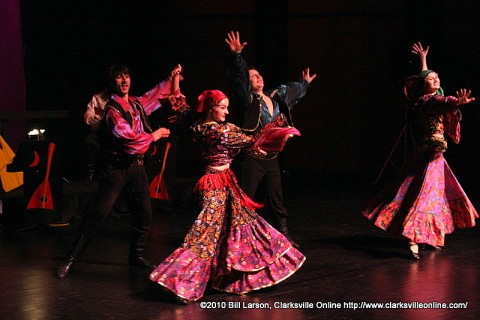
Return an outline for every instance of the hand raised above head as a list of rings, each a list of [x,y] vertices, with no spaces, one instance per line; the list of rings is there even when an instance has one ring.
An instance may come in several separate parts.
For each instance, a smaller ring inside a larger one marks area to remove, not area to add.
[[[182,66],[179,64],[177,64],[171,72],[170,76],[173,78],[173,77],[178,76],[180,75],[183,70]]]
[[[419,40],[418,42],[413,44],[412,47],[412,53],[418,54],[416,53],[423,52],[428,53],[428,48],[429,50],[430,46],[428,46],[424,49],[421,42]]]
[[[181,73],[183,70],[182,66],[179,64],[178,63],[175,67],[171,72],[169,79],[172,84],[171,85],[171,91],[170,89],[171,94],[176,95],[174,94],[179,94],[179,82],[183,80],[184,79]]]
[[[309,84],[316,78],[317,74],[310,75],[310,70],[308,66],[306,69],[302,70],[302,79],[306,80]]]
[[[230,50],[237,53],[241,53],[243,49],[247,44],[247,42],[245,42],[241,43],[240,38],[240,34],[238,31],[234,32],[235,31],[231,31],[227,34],[227,38],[225,40],[226,42],[229,46]]]
[[[421,43],[422,42],[417,42],[412,45],[412,49],[411,51],[412,53],[417,55],[421,57],[423,56],[426,57],[428,53],[429,49],[429,46],[428,46],[424,49]]]

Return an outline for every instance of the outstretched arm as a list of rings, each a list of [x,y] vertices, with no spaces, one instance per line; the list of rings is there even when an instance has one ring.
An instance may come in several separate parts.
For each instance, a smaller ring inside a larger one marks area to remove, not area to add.
[[[279,85],[275,91],[274,90],[275,94],[280,98],[287,104],[290,109],[294,107],[298,102],[302,98],[305,96],[308,87],[312,81],[316,78],[316,74],[311,75],[309,67],[305,68],[307,69],[302,70],[301,81],[289,82],[290,83]]]
[[[423,71],[428,70],[427,63],[427,57],[429,49],[429,46],[427,46],[424,49],[420,41],[412,45],[412,49],[411,52],[416,55],[417,55],[420,61],[421,66],[421,70],[419,71]]]
[[[457,96],[457,100],[456,105],[458,106],[469,103],[475,101],[475,99],[474,97],[470,97],[471,93],[471,90],[464,89],[460,89],[456,92]]]
[[[160,100],[160,103],[170,105],[173,114],[167,118],[168,122],[173,125],[177,125],[180,124],[190,111],[190,107],[187,103],[185,96],[180,92],[180,82],[184,80],[184,78],[182,74],[183,70],[182,66],[179,63],[171,72],[168,81],[171,83],[170,94],[169,96]]]
[[[177,64],[165,80],[162,81],[149,91],[144,94],[138,98],[140,102],[145,110],[148,116],[163,105],[159,101],[170,96],[182,96],[179,87],[179,82],[183,79],[181,73],[183,70],[180,64]]]

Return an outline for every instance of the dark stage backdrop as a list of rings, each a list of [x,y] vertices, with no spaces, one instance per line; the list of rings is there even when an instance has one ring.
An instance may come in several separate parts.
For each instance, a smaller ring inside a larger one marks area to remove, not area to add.
[[[68,163],[71,167],[81,165],[82,135],[86,129],[81,122],[81,114],[91,95],[102,89],[103,70],[111,64],[120,60],[132,68],[132,93],[137,94],[144,92],[166,75],[175,64],[181,63],[186,71],[182,89],[193,106],[200,91],[211,88],[225,89],[223,62],[227,49],[224,37],[229,30],[239,30],[247,46],[244,51],[247,61],[259,68],[265,79],[267,88],[299,77],[303,68],[310,67],[318,76],[311,86],[308,94],[294,110],[295,124],[303,135],[290,141],[281,161],[291,171],[314,171],[345,174],[350,178],[373,183],[404,124],[403,78],[419,71],[418,60],[409,52],[414,41],[430,45],[429,66],[438,71],[447,94],[453,94],[457,88],[468,87],[480,98],[480,88],[478,79],[480,38],[477,1],[443,0],[427,1],[385,0],[283,0],[267,1],[243,0],[221,1],[206,0],[148,1],[81,1],[23,0],[22,13],[23,37],[27,86],[27,109],[32,110],[71,110],[74,116],[66,121],[50,120],[50,133],[68,140],[65,148],[72,156]],[[477,177],[479,104],[475,103],[464,108],[463,139],[460,145],[451,147],[446,156],[455,172],[468,178]],[[181,159],[195,159],[189,139],[182,139]],[[391,175],[395,170],[390,164],[385,175]]]
[[[21,13],[20,0],[5,0],[0,3],[0,75],[0,95],[1,99],[0,106],[0,113],[5,112],[17,112],[21,113],[25,111],[26,106],[25,95],[25,87],[24,70],[22,46],[21,19]],[[25,121],[13,115],[9,114],[8,116],[0,116],[1,125],[0,132],[8,143],[14,151],[25,138]]]

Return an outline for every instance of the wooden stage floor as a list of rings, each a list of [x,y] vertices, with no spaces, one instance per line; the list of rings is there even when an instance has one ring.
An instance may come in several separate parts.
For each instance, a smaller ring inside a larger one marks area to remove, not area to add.
[[[0,245],[0,317],[7,320],[28,319],[140,319],[144,320],[175,319],[209,320],[214,319],[244,320],[359,319],[478,319],[480,313],[480,235],[478,227],[466,230],[457,230],[446,238],[446,249],[440,252],[429,250],[421,251],[421,261],[409,260],[406,242],[394,238],[374,227],[359,214],[360,210],[372,194],[374,187],[360,186],[349,183],[324,183],[319,179],[299,179],[291,178],[287,186],[286,201],[290,216],[290,228],[307,259],[302,268],[295,274],[275,287],[240,296],[216,292],[210,289],[201,301],[187,305],[179,304],[148,280],[149,271],[129,268],[127,262],[129,235],[129,215],[111,216],[103,227],[101,234],[93,240],[79,263],[75,265],[68,278],[61,280],[54,276],[56,267],[62,260],[74,236],[75,225],[59,228],[34,228],[13,232],[2,229]],[[154,216],[147,254],[157,263],[177,248],[196,215],[189,204],[169,212],[157,212]],[[464,186],[475,206],[480,209],[480,192]]]

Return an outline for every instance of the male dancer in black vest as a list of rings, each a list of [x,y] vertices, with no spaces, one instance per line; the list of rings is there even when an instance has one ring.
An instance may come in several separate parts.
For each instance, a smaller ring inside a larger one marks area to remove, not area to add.
[[[316,74],[310,75],[309,67],[302,71],[302,80],[298,82],[292,82],[279,86],[276,90],[263,92],[264,86],[263,78],[257,70],[248,66],[241,54],[247,42],[241,43],[239,32],[230,31],[225,40],[229,46],[230,52],[226,64],[226,72],[232,91],[232,106],[242,109],[241,118],[238,124],[246,131],[254,134],[267,125],[280,126],[293,126],[290,111],[293,107],[306,93],[308,85],[314,80]],[[283,204],[283,198],[281,182],[281,175],[276,152],[265,154],[255,150],[247,150],[244,155],[241,165],[240,184],[242,189],[249,197],[253,198],[261,181],[264,180],[266,185],[267,199],[273,219],[272,224],[290,240],[294,246],[299,247],[297,243],[291,239],[287,224],[287,211]]]
[[[169,137],[170,131],[163,127],[152,132],[146,116],[162,106],[163,99],[181,100],[186,104],[185,97],[180,94],[179,87],[179,80],[182,69],[180,65],[176,66],[167,80],[161,82],[150,91],[139,97],[129,96],[130,84],[130,71],[125,65],[114,65],[108,69],[109,84],[108,89],[111,96],[106,106],[100,129],[101,145],[106,154],[106,158],[98,190],[92,210],[83,219],[80,234],[65,262],[57,268],[57,276],[62,279],[67,276],[73,265],[79,258],[102,221],[107,217],[117,199],[121,194],[128,196],[127,206],[132,216],[132,236],[128,262],[132,266],[153,268],[155,266],[145,258],[144,251],[150,226],[152,211],[147,177],[144,166],[143,158],[151,143],[159,139]]]

